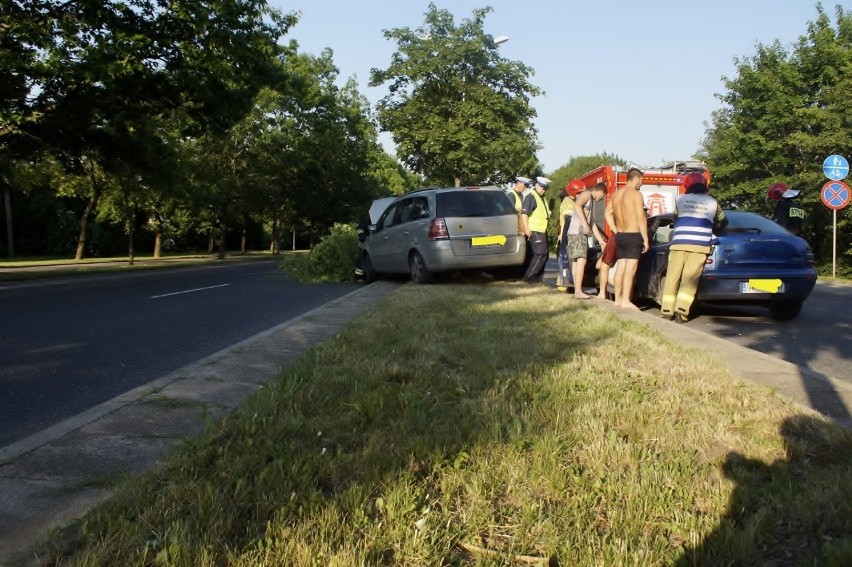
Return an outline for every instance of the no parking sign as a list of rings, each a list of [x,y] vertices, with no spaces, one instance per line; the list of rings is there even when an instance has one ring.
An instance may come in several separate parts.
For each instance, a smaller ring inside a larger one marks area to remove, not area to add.
[[[821,194],[822,202],[829,208],[835,210],[843,209],[849,204],[852,193],[850,193],[850,187],[845,183],[841,181],[832,181],[827,183],[822,187]]]

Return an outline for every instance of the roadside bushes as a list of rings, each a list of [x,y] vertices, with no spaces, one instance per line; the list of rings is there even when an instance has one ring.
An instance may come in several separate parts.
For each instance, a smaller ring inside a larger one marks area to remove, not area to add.
[[[320,283],[341,283],[353,281],[354,269],[359,250],[359,244],[355,227],[347,224],[335,223],[328,234],[308,253],[288,255],[279,263],[279,269],[296,281]]]

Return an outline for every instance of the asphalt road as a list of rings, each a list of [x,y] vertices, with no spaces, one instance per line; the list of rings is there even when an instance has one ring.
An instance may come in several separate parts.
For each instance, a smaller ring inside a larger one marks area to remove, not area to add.
[[[356,284],[302,284],[293,282],[277,271],[275,262],[254,262],[236,264],[50,280],[29,283],[0,285],[0,447],[21,439],[127,391],[288,320],[356,289]]]
[[[801,315],[792,321],[780,322],[771,319],[766,308],[750,306],[713,305],[699,306],[694,318],[686,324],[739,344],[782,359],[832,378],[852,383],[852,285],[817,281],[816,287],[805,303]]]

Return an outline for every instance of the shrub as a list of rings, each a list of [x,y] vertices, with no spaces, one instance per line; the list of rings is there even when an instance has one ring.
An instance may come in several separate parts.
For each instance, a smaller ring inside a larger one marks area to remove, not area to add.
[[[297,281],[303,282],[326,283],[341,283],[351,281],[353,277],[355,264],[359,250],[359,244],[355,228],[351,225],[335,223],[328,234],[307,254],[298,254],[285,257],[279,265],[279,269],[286,272],[288,276]]]

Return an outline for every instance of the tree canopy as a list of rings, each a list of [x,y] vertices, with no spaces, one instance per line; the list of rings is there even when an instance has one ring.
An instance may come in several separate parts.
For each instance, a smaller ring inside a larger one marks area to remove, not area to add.
[[[725,205],[771,212],[764,201],[767,191],[774,182],[783,182],[802,191],[800,199],[807,211],[804,235],[824,259],[828,249],[831,229],[828,209],[821,204],[820,190],[825,181],[821,163],[831,154],[848,155],[852,142],[852,28],[852,12],[836,6],[834,25],[821,5],[816,4],[817,18],[806,25],[806,33],[792,46],[786,47],[777,41],[769,45],[758,44],[754,55],[736,60],[736,76],[724,79],[726,91],[718,96],[724,106],[714,114],[703,144],[701,157],[707,161],[713,176],[713,193]],[[851,258],[848,208],[838,217],[843,249]]]
[[[389,93],[378,104],[378,117],[381,128],[392,133],[399,159],[413,171],[426,177],[430,182],[450,185],[506,182],[515,175],[540,170],[535,155],[537,147],[537,132],[532,122],[536,114],[530,103],[531,98],[542,92],[528,81],[533,72],[529,66],[501,57],[495,39],[483,30],[484,21],[491,8],[474,10],[472,17],[456,25],[452,14],[430,3],[422,27],[385,30],[384,37],[397,43],[397,49],[388,68],[371,70],[371,87],[388,83]]]

